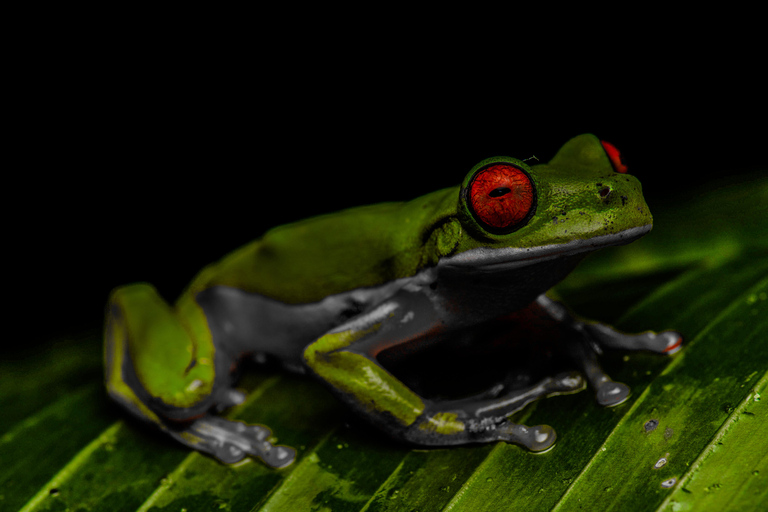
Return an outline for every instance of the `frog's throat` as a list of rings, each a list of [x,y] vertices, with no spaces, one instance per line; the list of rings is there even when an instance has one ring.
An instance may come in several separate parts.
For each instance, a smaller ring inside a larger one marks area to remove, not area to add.
[[[526,248],[508,247],[497,248],[483,247],[472,249],[440,260],[438,267],[461,268],[471,268],[475,270],[493,272],[513,269],[526,266],[545,261],[593,251],[605,247],[628,244],[649,232],[653,224],[648,224],[631,228],[616,233],[598,236],[587,239],[578,239],[565,243]]]

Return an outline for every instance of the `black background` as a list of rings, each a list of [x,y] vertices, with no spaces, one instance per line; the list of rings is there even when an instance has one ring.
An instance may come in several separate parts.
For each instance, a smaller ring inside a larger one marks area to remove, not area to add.
[[[7,278],[13,305],[6,320],[19,332],[8,335],[9,347],[100,325],[106,296],[115,285],[149,280],[171,301],[200,268],[275,226],[311,215],[387,200],[406,200],[437,189],[458,184],[473,165],[485,157],[500,155],[547,160],[568,138],[589,131],[617,145],[640,180],[651,209],[678,200],[691,190],[715,185],[719,177],[766,168],[766,106],[762,73],[753,51],[724,53],[644,50],[632,58],[610,57],[593,47],[564,48],[560,54],[525,63],[515,58],[486,64],[466,54],[463,67],[456,66],[455,53],[399,53],[384,45],[373,53],[352,44],[311,46],[280,53],[256,43],[232,55],[228,47],[174,41],[151,48],[134,46],[135,38],[125,42],[87,40],[47,45],[15,75],[13,132],[5,192],[6,253],[11,255]]]

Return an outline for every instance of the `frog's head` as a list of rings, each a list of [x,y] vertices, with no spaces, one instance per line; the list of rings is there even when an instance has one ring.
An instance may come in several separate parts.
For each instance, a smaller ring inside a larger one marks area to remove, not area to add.
[[[616,148],[587,133],[568,141],[548,163],[531,166],[516,158],[496,157],[482,161],[469,172],[460,189],[458,209],[458,218],[462,226],[462,237],[455,252],[444,263],[461,266],[466,264],[485,267],[526,265],[533,261],[587,252],[601,247],[628,243],[648,232],[652,226],[652,217],[642,195],[640,182],[628,173]]]

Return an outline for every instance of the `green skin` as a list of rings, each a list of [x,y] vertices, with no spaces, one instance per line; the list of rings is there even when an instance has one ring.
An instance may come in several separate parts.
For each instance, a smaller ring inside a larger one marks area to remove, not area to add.
[[[276,228],[200,272],[173,306],[167,305],[147,283],[116,288],[109,300],[105,333],[106,381],[110,395],[134,414],[157,425],[183,443],[230,463],[252,454],[274,467],[286,466],[296,457],[293,449],[268,443],[269,430],[212,416],[210,410],[238,403],[243,398],[232,386],[231,370],[242,355],[265,354],[277,357],[291,369],[305,369],[321,379],[338,398],[392,436],[415,444],[439,446],[505,440],[538,452],[551,448],[556,434],[549,426],[527,427],[511,423],[506,417],[534,399],[583,389],[585,378],[595,389],[599,403],[610,406],[625,399],[629,390],[610,380],[598,367],[588,344],[671,353],[680,348],[679,334],[670,331],[627,336],[603,325],[573,319],[563,307],[542,294],[564,277],[586,253],[601,247],[631,242],[649,230],[653,220],[642,196],[640,183],[632,176],[617,172],[598,138],[585,134],[567,142],[549,163],[531,166],[515,158],[499,157],[482,161],[469,172],[462,186],[440,190],[405,203],[387,203],[350,209]],[[501,389],[463,400],[437,401],[420,396],[381,365],[376,357],[386,349],[436,344],[482,324],[494,323],[514,312],[538,312],[578,337],[568,350],[581,371],[557,375],[521,390]],[[492,162],[510,163],[526,172],[536,193],[532,213],[508,234],[492,234],[475,219],[464,192],[475,174]]]

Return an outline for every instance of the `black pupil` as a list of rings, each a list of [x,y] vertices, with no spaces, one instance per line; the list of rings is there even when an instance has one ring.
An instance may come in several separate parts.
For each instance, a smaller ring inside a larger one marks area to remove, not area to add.
[[[508,187],[500,187],[493,190],[489,193],[489,196],[494,198],[503,196],[510,193],[511,189]]]

